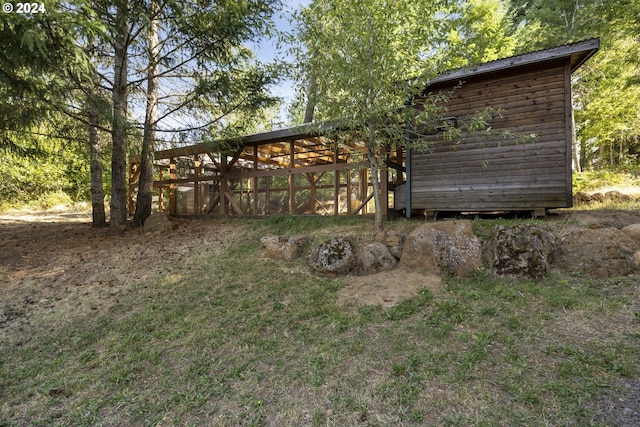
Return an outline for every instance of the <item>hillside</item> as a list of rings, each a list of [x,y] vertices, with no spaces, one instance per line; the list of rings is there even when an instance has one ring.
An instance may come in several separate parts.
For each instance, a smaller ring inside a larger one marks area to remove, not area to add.
[[[390,307],[365,305],[340,297],[349,286],[358,286],[356,278],[332,279],[312,275],[303,261],[269,261],[258,259],[260,235],[305,232],[314,241],[340,234],[366,240],[374,234],[367,219],[293,218],[180,221],[175,231],[147,235],[136,229],[114,238],[106,230],[90,228],[86,214],[48,213],[29,215],[14,213],[0,217],[0,353],[0,425],[427,425],[636,425],[640,417],[638,388],[640,288],[638,277],[598,279],[553,276],[537,281],[497,279],[482,275],[468,279],[447,279],[433,285],[422,272],[400,272],[372,279],[380,288],[415,286],[415,293],[402,296]],[[543,220],[622,227],[638,220],[637,211],[566,211]],[[401,221],[387,226],[407,230],[415,224]]]

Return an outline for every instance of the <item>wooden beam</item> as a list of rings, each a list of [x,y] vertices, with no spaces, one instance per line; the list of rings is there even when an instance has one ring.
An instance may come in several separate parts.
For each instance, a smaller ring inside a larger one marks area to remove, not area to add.
[[[231,172],[225,175],[230,178],[246,178],[255,176],[259,177],[272,176],[278,176],[291,174],[314,173],[329,171],[351,169],[358,169],[366,166],[363,161],[362,163],[334,163],[326,165],[311,166],[286,169],[278,169],[240,172]]]
[[[225,197],[231,205],[233,209],[238,215],[242,216],[244,214],[243,213],[240,207],[235,201],[232,196],[228,191],[226,191],[223,193]]]
[[[258,215],[258,176],[252,178],[253,188],[253,215]],[[254,159],[253,166],[253,170],[256,171],[258,170],[258,163],[256,160],[258,156],[258,147],[254,145],[253,150]]]
[[[347,195],[346,193],[347,209],[347,214],[351,214],[352,212],[352,206],[351,208],[352,200],[352,191],[351,174],[351,170],[347,169],[346,173],[347,185],[346,189]]]
[[[354,211],[353,213],[354,215],[361,211],[373,197],[373,193],[372,193],[367,196],[367,197]],[[364,213],[366,213],[365,211]]]
[[[289,214],[293,215],[295,212],[295,176],[293,173],[289,175],[288,179],[289,183],[289,195],[288,199],[289,207]],[[292,140],[289,145],[290,152],[289,155],[289,167],[292,171],[295,167],[295,154],[294,141]]]
[[[337,168],[338,160],[338,146],[337,141],[334,144],[334,215],[338,216],[339,212],[339,202],[340,180],[340,172]]]
[[[385,160],[380,167],[379,180],[380,199],[381,203],[382,213],[382,218],[386,220],[388,213],[389,208],[388,187],[388,173],[387,162],[389,155],[389,147],[383,147],[381,150]],[[378,179],[378,177],[373,177],[373,179]]]
[[[169,178],[170,182],[169,187],[169,198],[170,196],[169,207],[170,215],[175,216],[177,215],[176,190],[176,185],[174,182],[176,175],[176,159],[171,157],[170,162],[170,166],[169,171],[170,169]]]

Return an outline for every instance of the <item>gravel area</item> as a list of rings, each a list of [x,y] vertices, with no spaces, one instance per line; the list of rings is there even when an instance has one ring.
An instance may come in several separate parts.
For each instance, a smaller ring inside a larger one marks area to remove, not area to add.
[[[640,376],[633,379],[623,379],[615,389],[603,389],[601,393],[585,406],[585,418],[577,425],[598,426],[623,427],[640,427]]]

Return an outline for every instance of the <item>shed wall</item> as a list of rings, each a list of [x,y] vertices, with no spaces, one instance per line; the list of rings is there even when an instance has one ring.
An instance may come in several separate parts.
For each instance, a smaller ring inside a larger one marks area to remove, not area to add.
[[[462,117],[469,116],[490,106],[504,111],[501,118],[494,118],[490,125],[492,132],[468,134],[459,141],[439,141],[434,137],[430,151],[423,153],[413,152],[411,156],[411,208],[441,211],[474,211],[519,210],[566,207],[572,205],[571,184],[571,137],[573,133],[571,117],[570,67],[568,61],[559,61],[542,69],[533,68],[512,70],[507,74],[484,76],[465,82],[462,87],[456,90],[447,105],[447,116]],[[504,137],[505,130],[514,134],[514,138]],[[443,86],[430,91],[449,89]]]

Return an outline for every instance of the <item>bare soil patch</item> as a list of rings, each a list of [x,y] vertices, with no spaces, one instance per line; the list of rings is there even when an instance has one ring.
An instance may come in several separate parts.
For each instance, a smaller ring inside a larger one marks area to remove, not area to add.
[[[41,213],[13,213],[0,216],[0,331],[0,341],[19,345],[31,327],[62,321],[68,316],[81,314],[99,315],[115,305],[136,285],[152,277],[166,277],[180,272],[181,265],[185,267],[190,253],[195,250],[217,252],[239,236],[237,229],[220,221],[179,221],[177,229],[161,234],[144,234],[141,229],[131,229],[121,236],[112,236],[107,228],[91,228],[89,215],[76,213],[45,212]]]
[[[424,274],[419,272],[408,270],[400,266],[390,271],[383,271],[375,274],[364,276],[350,276],[343,280],[344,286],[338,293],[339,297],[338,302],[342,304],[353,303],[357,305],[365,305],[380,306],[384,308],[388,308],[416,295],[420,289],[425,288],[435,292],[442,289],[442,280],[440,276],[433,274]]]

